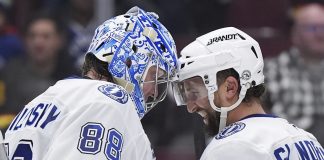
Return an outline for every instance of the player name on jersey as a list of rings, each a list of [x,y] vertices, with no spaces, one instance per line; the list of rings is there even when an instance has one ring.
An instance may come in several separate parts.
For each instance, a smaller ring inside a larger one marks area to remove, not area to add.
[[[284,145],[274,150],[274,154],[277,160],[282,160],[289,159],[291,150],[294,149],[296,149],[299,154],[300,158],[304,160],[304,159],[307,160],[313,159],[314,160],[324,160],[324,151],[322,147],[320,146],[316,146],[313,141],[307,140],[304,140],[296,142],[291,146],[290,146],[287,144]],[[293,147],[295,148],[292,148]]]
[[[15,118],[9,127],[9,131],[15,130],[19,130],[20,128],[29,127],[27,126],[35,127],[39,127],[43,129],[51,122],[55,120],[59,115],[61,112],[59,111],[57,106],[51,103],[48,104],[44,103],[39,103],[39,104],[32,108],[28,107],[24,108]]]

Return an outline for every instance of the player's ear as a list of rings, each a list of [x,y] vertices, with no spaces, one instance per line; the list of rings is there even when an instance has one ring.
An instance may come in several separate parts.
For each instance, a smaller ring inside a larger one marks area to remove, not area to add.
[[[235,77],[231,76],[227,77],[225,81],[226,93],[226,98],[229,100],[233,100],[231,99],[235,98],[239,91],[238,88],[239,90],[239,85],[237,79]]]

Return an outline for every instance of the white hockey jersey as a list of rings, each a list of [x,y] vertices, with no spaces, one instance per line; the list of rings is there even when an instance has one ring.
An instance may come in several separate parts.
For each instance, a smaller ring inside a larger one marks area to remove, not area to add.
[[[202,155],[201,160],[296,160],[300,159],[305,160],[324,160],[324,151],[322,146],[321,146],[313,135],[303,130],[298,128],[292,124],[290,124],[284,119],[270,115],[260,114],[256,114],[247,117],[226,127],[218,134],[213,139],[207,147]]]
[[[16,116],[6,132],[5,137],[5,144],[8,151],[10,160],[18,157],[22,157],[26,160],[64,160],[103,160],[107,159],[112,160],[141,160],[154,159],[153,152],[151,148],[150,143],[142,127],[134,105],[131,99],[124,89],[117,85],[103,81],[84,79],[66,79],[57,82],[54,86],[52,86],[39,96],[26,105],[24,109]]]
[[[0,160],[8,160],[7,155],[5,151],[4,145],[3,142],[3,138],[1,130],[0,133]]]

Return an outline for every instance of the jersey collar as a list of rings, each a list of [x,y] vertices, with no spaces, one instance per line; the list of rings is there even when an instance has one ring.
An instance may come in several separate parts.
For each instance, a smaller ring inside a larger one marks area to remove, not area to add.
[[[277,116],[270,114],[251,114],[253,115],[249,115],[241,119],[242,120],[249,119],[247,118],[261,117],[275,118],[279,118]]]
[[[64,79],[92,79],[90,77],[86,76],[81,76],[83,77],[76,75],[72,75]]]

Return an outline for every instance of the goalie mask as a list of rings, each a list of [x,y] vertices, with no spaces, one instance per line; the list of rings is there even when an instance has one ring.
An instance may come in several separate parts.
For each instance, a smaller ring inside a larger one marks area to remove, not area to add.
[[[245,33],[233,27],[229,27],[227,28],[219,29],[201,36],[184,48],[181,52],[181,56],[179,59],[179,78],[174,84],[175,98],[178,105],[186,105],[188,102],[203,99],[208,99],[210,106],[216,111],[221,113],[219,131],[226,126],[227,113],[237,107],[241,103],[245,96],[246,92],[249,88],[260,84],[264,82],[263,67],[263,57],[259,45],[255,40]],[[231,106],[216,106],[214,103],[214,92],[218,91],[217,78],[217,72],[232,68],[239,74],[239,78],[241,89],[239,95],[239,99]],[[183,83],[185,82],[192,82],[190,83]]]
[[[127,90],[135,104],[139,117],[141,118],[159,102],[165,98],[170,78],[174,77],[177,67],[177,62],[175,42],[166,28],[158,21],[158,17],[155,13],[147,12],[137,7],[133,7],[126,14],[115,17],[106,21],[96,29],[95,34],[93,38],[87,54],[93,54],[100,60],[108,63],[108,70],[113,77],[114,82],[122,86]]]

